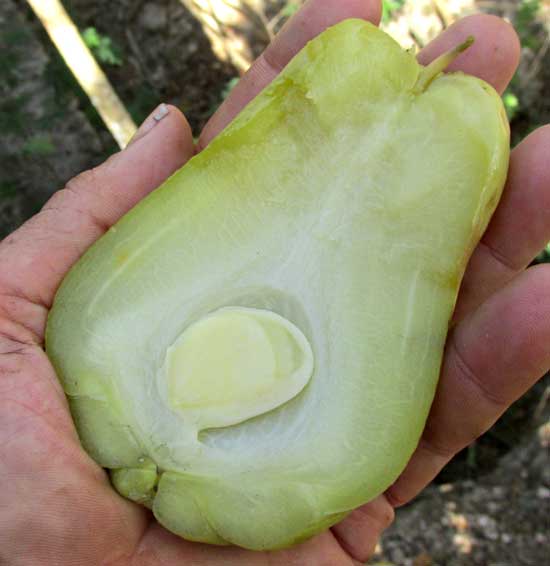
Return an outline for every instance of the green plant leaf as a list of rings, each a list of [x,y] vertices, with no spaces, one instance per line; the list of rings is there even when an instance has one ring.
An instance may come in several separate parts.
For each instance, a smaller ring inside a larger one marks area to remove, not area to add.
[[[382,20],[385,24],[390,20],[397,10],[401,9],[405,4],[407,0],[383,0],[382,7]]]
[[[514,24],[520,38],[522,46],[536,51],[540,45],[540,40],[533,25],[536,21],[541,9],[541,4],[540,0],[522,0],[514,19]]]
[[[94,27],[90,27],[83,30],[82,37],[87,46],[101,63],[114,66],[118,66],[122,65],[122,59],[119,54],[112,41],[109,37],[101,35]]]
[[[517,28],[522,28],[531,24],[536,19],[541,8],[541,4],[540,0],[522,0],[522,1],[516,15],[515,21]]]
[[[503,100],[509,120],[512,121],[519,110],[520,104],[519,100],[515,93],[508,89],[503,96]]]
[[[90,27],[83,30],[82,37],[85,43],[90,49],[94,49],[98,47],[100,43],[100,37],[96,29],[92,27]]]
[[[23,147],[23,152],[28,155],[35,156],[40,156],[42,157],[50,155],[55,152],[55,147],[51,140],[50,135],[41,134],[37,134],[25,143]]]

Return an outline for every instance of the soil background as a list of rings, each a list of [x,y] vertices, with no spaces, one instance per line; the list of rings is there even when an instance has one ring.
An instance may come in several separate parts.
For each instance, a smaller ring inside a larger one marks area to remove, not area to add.
[[[550,379],[544,379],[502,417],[495,427],[464,452],[459,454],[419,498],[398,512],[396,524],[383,538],[378,553],[368,564],[407,566],[450,565],[508,566],[523,565],[541,566],[550,562]],[[42,206],[49,196],[79,172],[99,164],[118,148],[91,104],[63,62],[24,0],[1,0],[0,7],[0,239],[8,234]],[[215,53],[201,21],[178,0],[64,0],[64,5],[81,31],[93,28],[103,40],[103,69],[138,125],[159,102],[170,102],[183,110],[197,135],[238,78],[241,71],[230,61],[221,60]],[[550,122],[550,95],[549,2],[484,1],[473,7],[512,19],[523,41],[522,62],[508,95],[514,144],[538,126]],[[389,5],[386,24],[403,28],[408,39],[422,44],[425,30],[410,27],[420,3],[392,1]],[[274,23],[271,30],[275,32],[295,8],[292,2],[268,0],[260,21]],[[247,36],[251,53],[258,55],[270,39],[264,28]],[[439,2],[422,17],[445,26],[445,13],[438,12]],[[537,261],[548,261],[550,253],[543,250]],[[534,14],[523,8],[538,5]]]

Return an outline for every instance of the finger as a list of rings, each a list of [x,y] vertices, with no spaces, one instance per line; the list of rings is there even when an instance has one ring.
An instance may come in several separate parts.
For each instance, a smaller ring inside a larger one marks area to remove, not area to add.
[[[381,15],[381,4],[379,0],[309,0],[295,16],[291,18],[264,52],[254,63],[206,125],[197,144],[200,149],[204,148],[251,100],[273,80],[286,65],[305,45],[309,41],[318,35],[328,27],[348,18],[359,18],[378,23]]]
[[[226,566],[287,566],[291,565],[340,566],[352,566],[351,560],[337,543],[330,531],[317,536],[286,550],[262,552],[251,552],[240,548],[228,546],[220,547],[186,541],[170,533],[157,524],[152,524],[140,542],[139,546],[134,554],[137,564],[153,564],[207,566],[222,564]]]
[[[478,77],[489,83],[499,92],[503,92],[513,76],[519,63],[520,55],[520,43],[517,35],[512,26],[499,17],[483,14],[477,14],[460,20],[451,26],[419,53],[418,59],[422,64],[426,64],[441,54],[459,45],[471,35],[475,38],[475,43],[449,66],[448,71],[461,71]]]
[[[504,286],[528,265],[550,239],[550,162],[547,157],[550,153],[550,126],[546,126],[534,132],[512,152],[508,180],[500,203],[479,246],[475,250],[469,263],[463,280],[454,319],[460,320],[496,291]]]
[[[333,532],[343,549],[353,558],[359,562],[364,563],[371,557],[382,534],[392,523],[394,519],[394,510],[385,496],[381,495],[374,500],[356,509],[340,523],[331,528]]]
[[[165,107],[169,112],[160,119],[153,127],[150,118],[144,125],[147,133],[133,142],[128,148],[112,157],[102,165],[84,173],[69,182],[66,188],[57,192],[37,215],[8,237],[0,245],[0,297],[18,297],[21,303],[41,305],[43,318],[64,275],[88,247],[122,216],[192,156],[194,150],[191,131],[183,115],[174,107]],[[29,311],[20,304],[18,312]]]
[[[487,301],[473,314],[456,326],[449,339],[438,390],[420,443],[405,471],[387,493],[390,504],[397,505],[406,503],[430,482],[451,457],[491,427],[504,411],[539,379],[550,367],[550,294],[550,266],[544,265],[529,269]]]

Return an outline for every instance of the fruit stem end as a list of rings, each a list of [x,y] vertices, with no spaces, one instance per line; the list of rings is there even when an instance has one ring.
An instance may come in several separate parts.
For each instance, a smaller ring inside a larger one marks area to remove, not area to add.
[[[461,54],[473,45],[476,39],[472,36],[469,36],[466,40],[451,50],[441,55],[421,70],[419,77],[413,91],[415,94],[419,94],[425,91],[434,79],[441,73]]]

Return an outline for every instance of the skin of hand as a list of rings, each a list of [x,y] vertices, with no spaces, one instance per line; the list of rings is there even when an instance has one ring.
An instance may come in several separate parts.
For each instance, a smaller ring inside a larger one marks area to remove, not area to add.
[[[89,246],[134,205],[207,144],[276,75],[302,46],[326,27],[350,17],[379,21],[380,2],[372,0],[310,0],[286,26],[237,86],[205,128],[195,149],[189,126],[180,112],[172,106],[164,118],[149,116],[127,148],[96,169],[80,174],[52,197],[43,210],[0,244],[0,507],[0,563],[12,566],[150,566],[193,565],[286,566],[290,565],[339,566],[363,563],[372,552],[381,532],[393,521],[394,508],[410,500],[432,480],[452,456],[489,428],[512,402],[522,395],[550,366],[550,266],[526,267],[550,237],[550,126],[535,131],[513,151],[507,185],[500,206],[469,264],[461,290],[452,331],[448,339],[440,384],[423,436],[406,470],[385,494],[358,509],[332,529],[290,550],[256,553],[229,547],[215,547],[183,541],[158,525],[147,510],[122,498],[111,487],[107,476],[80,447],[63,392],[43,349],[46,316],[63,276]],[[472,34],[478,40],[451,67],[483,78],[502,93],[514,73],[519,60],[519,42],[511,26],[493,16],[476,15],[457,22],[419,54],[424,64]]]

